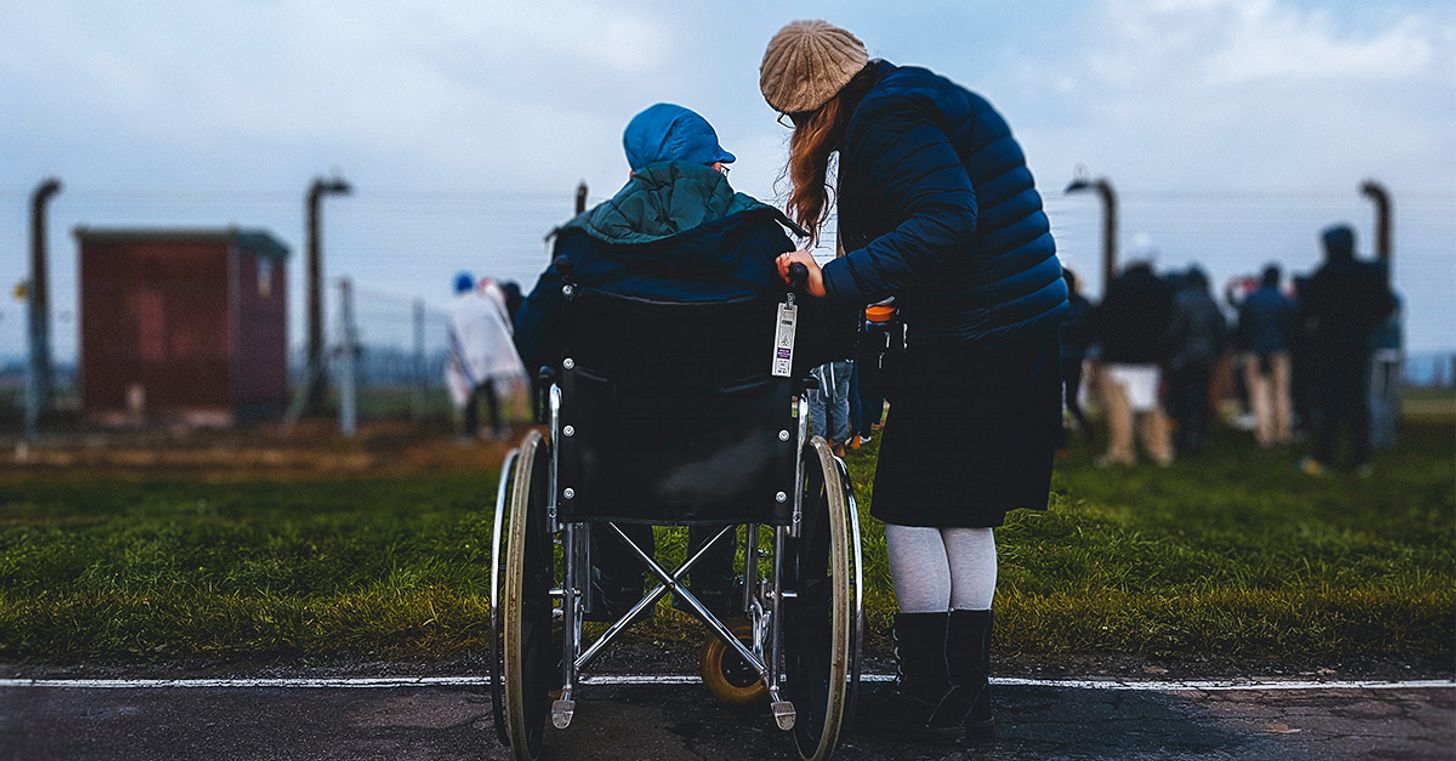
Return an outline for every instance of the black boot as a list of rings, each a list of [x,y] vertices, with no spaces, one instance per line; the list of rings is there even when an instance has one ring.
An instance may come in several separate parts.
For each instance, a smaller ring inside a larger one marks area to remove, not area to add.
[[[947,625],[947,613],[927,613],[897,614],[892,632],[897,668],[895,681],[861,697],[856,712],[860,728],[870,733],[952,742],[958,740],[963,733],[959,714],[948,714],[942,710],[942,703],[951,689],[947,676],[947,666],[944,654]]]
[[[993,619],[991,611],[952,610],[949,615],[945,653],[952,690],[946,699],[942,711],[950,719],[962,725],[967,739],[990,737],[994,730],[994,719],[991,709],[989,678]]]

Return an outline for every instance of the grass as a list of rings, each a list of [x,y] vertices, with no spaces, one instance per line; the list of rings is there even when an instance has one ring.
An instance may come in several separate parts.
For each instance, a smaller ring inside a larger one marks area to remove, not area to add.
[[[193,480],[99,480],[58,473],[5,486],[0,496],[0,651],[12,656],[69,658],[252,653],[445,653],[484,642],[492,476],[455,475],[282,482],[205,483]]]
[[[1456,471],[1450,426],[1406,432],[1407,447],[1380,461],[1378,475],[1367,480],[1339,474],[1317,481],[1295,475],[1290,457],[1268,458],[1227,441],[1212,455],[1167,471],[1151,467],[1111,473],[1086,467],[1064,468],[1057,474],[1058,504],[1046,514],[1019,514],[1001,534],[1005,573],[1001,589],[1002,620],[1017,646],[1030,653],[1121,652],[1167,657],[1196,655],[1269,660],[1296,655],[1326,662],[1391,657],[1451,664],[1456,636],[1456,555],[1452,542],[1456,519]]]
[[[1449,670],[1456,641],[1456,485],[1453,428],[1445,423],[1407,429],[1401,449],[1382,458],[1372,479],[1339,474],[1317,481],[1297,476],[1290,457],[1265,457],[1229,437],[1206,457],[1170,468],[1094,469],[1084,451],[1059,465],[1051,511],[1017,513],[999,530],[998,647],[1006,656],[1034,661],[1121,656],[1188,661],[1338,663],[1390,660]],[[447,473],[276,481],[58,470],[0,473],[0,657],[66,662],[100,659],[134,661],[266,655],[446,659],[481,649],[487,640],[489,526],[496,474]],[[881,529],[865,520],[871,625],[886,625],[893,610]],[[872,503],[873,448],[851,453],[850,464],[864,513]],[[657,619],[660,634],[682,630],[664,610]]]

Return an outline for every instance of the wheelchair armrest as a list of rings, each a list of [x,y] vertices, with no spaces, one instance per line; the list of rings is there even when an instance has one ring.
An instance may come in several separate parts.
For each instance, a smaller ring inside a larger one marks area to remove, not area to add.
[[[811,375],[801,379],[796,384],[799,390],[803,391],[814,390],[818,390],[820,387],[820,383],[819,379]]]

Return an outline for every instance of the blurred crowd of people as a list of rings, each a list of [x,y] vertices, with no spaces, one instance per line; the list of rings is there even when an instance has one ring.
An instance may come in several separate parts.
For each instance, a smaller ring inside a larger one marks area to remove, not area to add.
[[[1208,274],[1198,265],[1179,271],[1156,272],[1158,250],[1146,239],[1135,242],[1125,267],[1106,289],[1100,305],[1088,300],[1073,270],[1063,270],[1071,301],[1060,330],[1064,402],[1063,451],[1075,434],[1102,451],[1095,460],[1102,466],[1133,465],[1142,456],[1161,466],[1205,450],[1217,419],[1251,432],[1254,442],[1265,450],[1283,450],[1298,438],[1311,442],[1310,453],[1298,466],[1309,475],[1321,475],[1336,463],[1342,438],[1349,438],[1349,467],[1366,473],[1374,449],[1393,444],[1396,413],[1392,392],[1398,382],[1401,344],[1398,304],[1383,263],[1357,259],[1353,229],[1341,224],[1323,231],[1324,263],[1310,275],[1288,278],[1278,264],[1269,263],[1257,277],[1233,277],[1216,298]],[[513,317],[524,299],[518,284],[458,274],[451,308],[446,376],[463,438],[503,439],[508,433],[501,397],[527,377],[513,342]],[[882,362],[897,353],[905,332],[892,297],[865,309],[856,355],[824,364],[812,373],[819,386],[808,394],[812,428],[840,452],[870,443],[881,428],[886,406]],[[1105,420],[1106,441],[1099,441],[1085,408],[1091,401]],[[478,407],[487,412],[483,429]]]
[[[1269,263],[1258,276],[1232,278],[1218,299],[1206,272],[1197,264],[1185,270],[1156,272],[1158,249],[1140,235],[1119,275],[1108,285],[1100,305],[1087,299],[1073,270],[1063,269],[1071,304],[1060,328],[1064,402],[1063,452],[1074,434],[1101,450],[1095,461],[1101,466],[1132,466],[1141,456],[1161,466],[1205,450],[1216,419],[1249,432],[1260,449],[1282,451],[1298,439],[1310,441],[1310,454],[1298,464],[1308,475],[1321,475],[1336,463],[1342,440],[1349,439],[1349,467],[1367,473],[1373,449],[1393,444],[1396,414],[1393,391],[1398,382],[1401,344],[1398,304],[1383,263],[1357,259],[1353,228],[1340,224],[1322,231],[1324,262],[1310,275],[1287,278],[1279,264]],[[885,412],[881,363],[903,336],[893,298],[866,309],[857,357],[825,364],[814,372],[820,388],[810,393],[812,426],[841,452],[871,441]],[[1089,401],[1099,408],[1106,427],[1106,442],[1098,442],[1085,408]]]
[[[1073,307],[1062,327],[1067,426],[1092,441],[1092,430],[1082,409],[1084,398],[1096,398],[1106,421],[1107,440],[1097,463],[1106,467],[1136,463],[1140,444],[1143,456],[1160,465],[1170,465],[1176,456],[1199,454],[1207,447],[1211,423],[1222,410],[1234,425],[1249,429],[1260,448],[1278,451],[1302,436],[1311,441],[1311,452],[1299,465],[1309,475],[1321,475],[1336,463],[1343,436],[1349,439],[1349,466],[1368,473],[1372,447],[1393,442],[1395,416],[1389,392],[1398,373],[1400,340],[1397,303],[1384,264],[1356,259],[1353,229],[1340,224],[1323,231],[1324,262],[1313,274],[1286,281],[1278,264],[1269,264],[1258,277],[1234,278],[1223,291],[1224,306],[1214,297],[1207,274],[1196,265],[1185,271],[1155,273],[1157,250],[1146,241],[1134,246],[1125,269],[1107,286],[1102,303],[1094,306],[1080,291],[1074,274],[1066,272]]]

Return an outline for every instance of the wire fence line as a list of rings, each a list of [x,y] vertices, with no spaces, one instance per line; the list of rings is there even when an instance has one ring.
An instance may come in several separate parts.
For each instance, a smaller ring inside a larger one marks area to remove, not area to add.
[[[444,307],[427,302],[422,297],[408,297],[373,289],[360,288],[355,291],[356,338],[359,348],[355,365],[360,396],[360,415],[366,418],[409,417],[418,420],[448,416],[449,408],[444,379],[444,371],[448,350],[449,314]],[[336,332],[345,329],[341,323],[336,323]]]
[[[283,423],[288,431],[305,411],[305,395],[315,376],[321,372],[330,388],[328,415],[337,415],[350,436],[358,423],[381,420],[448,421],[452,412],[444,379],[448,352],[449,310],[422,297],[355,286],[351,278],[338,278],[332,283],[337,296],[330,304],[325,324],[324,368],[312,366],[304,349],[293,352],[289,368],[294,397]]]
[[[548,231],[571,217],[575,188],[420,188],[388,186],[360,189],[352,196],[330,201],[326,209],[325,270],[331,275],[347,275],[355,281],[360,351],[356,368],[361,396],[362,415],[433,415],[448,409],[443,384],[447,282],[458,269],[515,281],[528,291],[549,259]],[[1122,186],[1120,238],[1124,261],[1134,234],[1147,232],[1161,251],[1159,270],[1180,269],[1197,262],[1216,283],[1257,272],[1267,262],[1281,262],[1288,273],[1306,273],[1319,264],[1318,231],[1325,224],[1347,220],[1358,227],[1364,253],[1372,239],[1370,206],[1351,189],[1297,187],[1258,189]],[[70,230],[76,226],[206,226],[218,217],[255,221],[296,244],[290,271],[291,346],[303,337],[303,192],[262,188],[127,188],[81,185],[67,186],[51,216],[51,321],[55,347],[59,405],[74,406],[80,283]],[[1456,274],[1448,247],[1456,237],[1456,194],[1446,187],[1395,188],[1395,285],[1403,294],[1410,335],[1423,335],[1422,349],[1449,345],[1449,296]],[[1094,197],[1066,195],[1044,186],[1044,204],[1063,263],[1078,271],[1090,293],[1100,293],[1100,208]],[[25,304],[6,298],[0,305],[0,417],[19,404],[24,380]],[[0,203],[12,209],[15,224],[0,225],[0,250],[14,251],[17,268],[23,270],[24,216],[30,190],[0,187]],[[1438,366],[1443,378],[1456,376],[1444,351],[1425,351],[1406,365],[1411,381],[1431,382]],[[823,227],[816,253],[832,256],[839,240],[839,218],[831,213]],[[424,351],[416,351],[414,303],[424,302]],[[330,332],[337,330],[336,292],[329,290]],[[589,205],[608,197],[600,192],[588,195]],[[424,388],[425,403],[418,403],[416,388]]]
[[[356,288],[351,278],[340,278],[333,282],[338,296],[329,312],[325,357],[327,381],[331,387],[329,415],[337,415],[344,434],[352,436],[360,423],[388,420],[406,420],[429,424],[456,424],[461,413],[451,399],[446,374],[450,351],[450,307],[419,297],[372,288]],[[496,385],[504,404],[503,412],[506,423],[527,419],[526,379],[522,377]],[[292,365],[293,386],[297,391],[292,408],[285,417],[285,430],[290,429],[302,410],[303,394],[317,369],[309,365],[307,357],[299,351]]]

